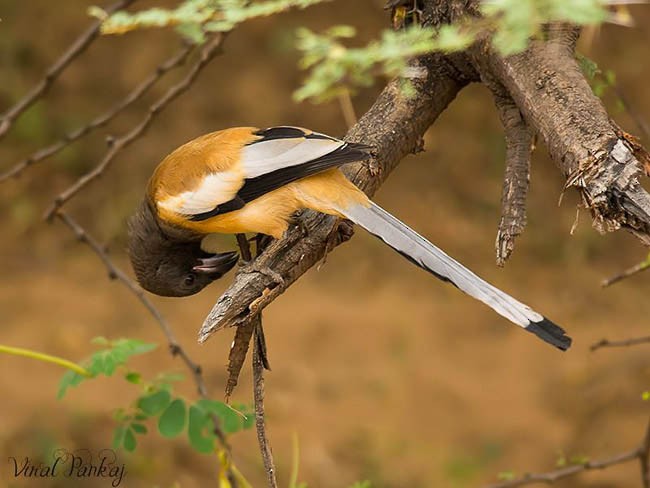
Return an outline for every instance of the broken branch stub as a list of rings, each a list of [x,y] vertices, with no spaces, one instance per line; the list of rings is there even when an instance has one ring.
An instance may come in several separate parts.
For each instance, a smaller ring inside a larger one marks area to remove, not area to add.
[[[556,25],[549,27],[549,41],[533,41],[525,52],[503,58],[491,46],[487,40],[472,48],[472,59],[482,78],[487,76],[494,77],[507,91],[517,105],[529,127],[543,137],[552,158],[567,178],[566,188],[574,187],[579,190],[586,208],[590,210],[595,228],[602,233],[624,228],[632,232],[646,245],[650,245],[650,196],[639,184],[641,167],[629,142],[619,135],[617,127],[611,121],[600,99],[594,95],[575,59],[574,50],[577,31],[571,26]]]

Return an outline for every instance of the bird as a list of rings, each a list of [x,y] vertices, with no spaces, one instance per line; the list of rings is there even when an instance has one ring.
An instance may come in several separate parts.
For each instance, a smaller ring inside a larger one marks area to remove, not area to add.
[[[408,226],[373,202],[341,172],[340,165],[371,159],[373,148],[364,144],[349,142],[301,127],[277,126],[268,128],[236,127],[206,134],[190,141],[170,153],[155,169],[147,185],[144,199],[129,222],[129,254],[136,277],[143,288],[163,296],[188,296],[196,293],[234,267],[238,257],[236,252],[221,253],[207,252],[201,245],[207,235],[249,233],[264,234],[280,240],[293,222],[293,215],[299,210],[310,209],[351,221],[380,239],[412,263],[490,307],[500,315],[546,342],[562,350],[568,350],[572,342],[563,329],[537,312],[479,277]]]

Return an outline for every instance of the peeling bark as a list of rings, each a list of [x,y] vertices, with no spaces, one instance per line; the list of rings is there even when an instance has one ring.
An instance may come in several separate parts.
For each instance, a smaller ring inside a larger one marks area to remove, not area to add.
[[[628,142],[619,137],[600,99],[593,94],[575,59],[573,52],[578,33],[577,29],[564,25],[556,25],[548,29],[549,40],[544,41],[534,40],[525,52],[504,58],[494,51],[488,41],[482,41],[472,49],[472,59],[480,73],[486,72],[497,79],[508,91],[529,125],[542,136],[553,159],[567,178],[567,188],[573,186],[580,191],[583,201],[592,214],[594,228],[602,233],[624,228],[632,232],[646,245],[650,245],[650,198],[637,181],[642,169]]]
[[[506,261],[514,250],[515,240],[523,231],[527,223],[526,212],[526,202],[529,185],[531,155],[533,147],[533,136],[512,98],[501,89],[493,89],[495,103],[505,132],[506,150],[506,164],[501,202],[502,212],[495,244],[497,265],[503,267]]]

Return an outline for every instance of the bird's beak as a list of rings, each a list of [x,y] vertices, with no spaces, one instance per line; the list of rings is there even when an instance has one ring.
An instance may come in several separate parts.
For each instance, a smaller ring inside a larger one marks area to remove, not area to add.
[[[239,257],[237,252],[233,251],[234,252],[218,253],[206,258],[202,258],[198,259],[199,265],[193,267],[193,271],[204,274],[213,275],[215,279],[219,278],[232,269],[238,261]]]

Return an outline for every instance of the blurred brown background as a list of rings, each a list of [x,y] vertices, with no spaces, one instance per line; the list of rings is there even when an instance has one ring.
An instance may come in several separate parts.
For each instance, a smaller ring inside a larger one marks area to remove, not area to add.
[[[563,179],[540,146],[534,156],[527,229],[504,271],[494,266],[494,239],[498,221],[504,152],[502,132],[486,89],[476,86],[467,88],[426,135],[426,152],[403,161],[375,200],[478,273],[554,319],[574,337],[574,347],[564,355],[516,328],[483,306],[428,276],[363,232],[331,255],[320,271],[313,270],[268,309],[264,316],[272,370],[267,376],[267,418],[281,485],[287,486],[294,432],[300,442],[300,478],[313,487],[344,487],[356,480],[370,479],[375,487],[468,487],[494,480],[500,471],[538,471],[552,468],[560,455],[600,457],[633,448],[639,442],[650,409],[640,393],[650,387],[648,347],[589,352],[589,345],[605,337],[613,339],[647,335],[650,304],[645,295],[650,275],[642,275],[602,291],[599,280],[644,258],[645,250],[627,233],[598,236],[583,211],[575,235],[568,235],[576,215],[576,194],[568,193],[558,208]],[[144,308],[122,286],[109,281],[97,258],[59,223],[44,225],[40,214],[55,195],[92,167],[105,150],[105,134],[121,134],[139,121],[146,106],[180,75],[175,73],[105,131],[101,131],[0,187],[0,213],[2,220],[0,302],[1,343],[44,351],[74,360],[88,356],[93,336],[133,337],[162,344],[157,351],[133,362],[144,372],[185,371],[164,349],[164,338]],[[108,174],[67,206],[73,215],[110,246],[112,255],[125,269],[125,219],[134,208],[153,166],[174,147],[202,133],[231,126],[294,124],[341,136],[346,130],[339,104],[295,104],[290,96],[301,80],[291,34],[301,24],[317,30],[338,22],[357,26],[362,41],[373,38],[389,22],[380,0],[338,0],[312,9],[248,23],[228,37],[224,55],[214,61],[185,96],[173,103],[142,138],[120,155]],[[89,486],[64,479],[14,481],[7,456],[38,456],[55,446],[97,449],[110,445],[113,409],[128,405],[138,392],[118,378],[88,381],[59,402],[54,398],[62,370],[31,360],[0,355],[0,481],[12,486]],[[178,47],[178,37],[173,32],[149,31],[101,39],[63,75],[48,97],[26,113],[2,145],[0,170],[106,109]],[[88,23],[86,1],[0,0],[0,111],[18,100]],[[638,112],[650,117],[649,65],[650,8],[632,8],[638,28],[605,26],[580,50],[616,74],[619,86]],[[197,487],[213,485],[215,459],[194,453],[183,438],[170,441],[150,432],[134,454],[120,453],[128,469],[123,486]],[[203,346],[196,345],[197,329],[231,276],[189,299],[154,299],[172,323],[183,345],[203,367],[212,396],[221,399],[232,330],[219,333]],[[638,465],[632,463],[557,483],[561,487],[639,487]],[[235,461],[254,486],[263,486],[263,472],[253,430],[232,437]],[[605,98],[613,117],[631,134],[639,131],[610,95]],[[360,92],[353,100],[359,115],[371,105],[382,86]],[[251,402],[250,370],[247,364],[234,400]],[[196,396],[188,377],[180,388],[190,399]]]

